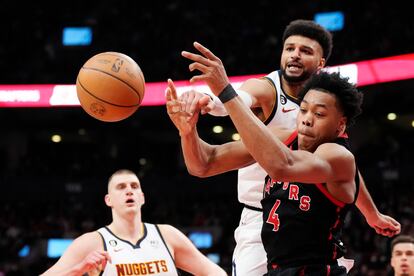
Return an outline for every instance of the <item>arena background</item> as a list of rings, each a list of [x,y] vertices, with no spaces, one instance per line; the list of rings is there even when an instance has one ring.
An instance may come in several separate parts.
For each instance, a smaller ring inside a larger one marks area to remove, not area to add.
[[[0,275],[38,275],[57,260],[47,257],[47,241],[52,238],[72,238],[110,223],[110,213],[103,203],[107,178],[118,168],[130,168],[139,174],[147,200],[143,210],[143,220],[154,223],[170,223],[188,234],[199,231],[213,234],[212,246],[201,251],[218,259],[220,265],[230,273],[232,251],[234,247],[233,231],[238,223],[241,207],[237,201],[236,172],[205,179],[194,178],[188,174],[182,159],[178,134],[168,118],[164,106],[143,106],[129,119],[116,123],[105,123],[95,120],[78,107],[30,108],[0,108],[2,123],[0,143],[0,178],[1,184],[0,227]],[[188,62],[179,55],[182,50],[192,50],[192,42],[196,40],[204,44],[221,57],[230,76],[264,74],[279,68],[282,30],[292,19],[313,19],[317,12],[343,11],[345,18],[343,30],[334,31],[334,49],[328,65],[338,65],[414,52],[414,23],[411,10],[400,1],[272,1],[258,0],[253,2],[195,1],[103,1],[98,2],[57,1],[48,3],[9,1],[2,3],[0,58],[0,84],[74,84],[79,68],[92,55],[105,51],[123,52],[136,60],[143,70],[147,82],[163,82],[168,78],[182,80],[189,79]],[[414,168],[413,154],[414,80],[408,79],[360,87],[365,95],[364,112],[356,126],[350,130],[350,137],[359,166],[378,208],[402,222],[402,233],[414,235],[413,219],[414,209],[412,177]],[[351,275],[389,275],[389,238],[376,235],[361,216],[357,209],[348,216],[344,237],[348,250],[347,257],[357,260]],[[229,119],[204,116],[199,123],[200,135],[210,143],[222,143],[231,140],[234,129]],[[62,46],[62,29],[70,26],[89,26],[94,33],[90,46]],[[212,127],[219,124],[225,128],[219,135],[212,132]],[[52,143],[50,138],[54,134],[62,135],[61,143]],[[386,116],[393,111],[398,119],[391,121]]]

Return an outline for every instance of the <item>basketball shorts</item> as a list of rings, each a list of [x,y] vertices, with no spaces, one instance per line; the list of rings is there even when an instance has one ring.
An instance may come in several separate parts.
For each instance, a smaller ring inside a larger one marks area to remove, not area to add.
[[[232,275],[235,276],[261,276],[267,272],[267,260],[265,251],[261,239],[261,232],[263,221],[262,216],[262,212],[244,208],[242,212],[240,222],[234,233],[236,244],[233,254]]]

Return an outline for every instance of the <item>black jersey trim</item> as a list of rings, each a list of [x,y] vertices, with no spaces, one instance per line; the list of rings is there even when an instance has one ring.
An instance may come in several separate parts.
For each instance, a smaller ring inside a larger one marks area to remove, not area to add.
[[[178,270],[177,271],[175,260],[172,255],[162,234],[159,228],[158,224],[154,224],[155,227],[160,237],[163,242],[165,247],[171,258],[172,262],[173,262],[176,269],[177,274],[179,275]]]
[[[262,212],[263,210],[263,209],[256,207],[245,204],[243,204],[245,209],[246,207],[247,209],[259,212]]]
[[[262,78],[268,81],[272,86],[274,89],[275,98],[274,105],[270,114],[264,121],[263,123],[266,125],[270,123],[270,122],[274,117],[276,113],[278,104],[278,94],[277,89],[272,79],[266,76]]]
[[[140,243],[146,238],[147,234],[147,228],[145,224],[146,223],[141,223],[142,226],[144,231],[142,236],[137,242],[135,245],[129,241],[123,239],[114,234],[106,225],[105,228],[105,229],[112,235],[118,239],[130,245],[131,245],[131,247],[135,249],[140,248]]]
[[[102,240],[103,244],[104,251],[107,251],[107,247],[106,244],[105,239],[102,234],[98,231],[97,232],[100,236]]]

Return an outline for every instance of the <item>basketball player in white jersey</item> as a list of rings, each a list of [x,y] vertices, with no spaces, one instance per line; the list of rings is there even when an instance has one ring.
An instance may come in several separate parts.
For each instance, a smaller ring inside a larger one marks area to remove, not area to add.
[[[294,129],[299,108],[296,97],[303,84],[311,74],[323,68],[330,55],[332,47],[332,38],[330,33],[325,29],[312,21],[304,20],[294,20],[287,26],[283,35],[283,47],[280,66],[281,70],[275,71],[260,79],[250,79],[243,83],[237,92],[243,100],[267,126]],[[260,237],[262,222],[261,204],[263,184],[266,173],[257,163],[252,164],[243,168],[246,164],[238,164],[238,160],[228,160],[221,162],[218,157],[221,153],[211,149],[213,156],[206,156],[201,160],[197,158],[194,149],[194,140],[181,136],[182,146],[187,168],[191,174],[201,177],[206,177],[222,173],[231,170],[238,169],[238,199],[245,207],[242,212],[239,225],[235,232],[236,246],[233,255],[233,275],[241,276],[250,275],[262,275],[267,272],[266,263],[266,255]],[[374,203],[361,178],[360,193],[356,204],[365,217],[368,223],[378,234],[392,236],[400,232],[400,224],[392,218],[380,213]],[[179,96],[182,103],[182,110],[190,114],[194,114],[197,108],[202,108],[201,113],[209,113],[216,116],[226,116],[227,114],[223,105],[219,99],[212,94],[207,95],[194,91],[189,91]],[[198,70],[190,64],[190,70]],[[197,75],[192,80],[197,81]],[[194,126],[196,120],[191,120]],[[209,73],[214,75],[214,71]]]
[[[113,219],[112,223],[93,232],[86,233],[74,240],[57,263],[41,275],[58,275],[63,276],[82,275],[86,274],[93,275],[178,275],[176,267],[195,275],[228,275],[221,268],[212,262],[199,251],[186,236],[177,229],[169,225],[157,225],[141,222],[141,207],[144,203],[144,195],[141,189],[140,181],[134,172],[127,170],[119,170],[110,177],[108,185],[108,193],[105,197],[105,202],[112,210]]]

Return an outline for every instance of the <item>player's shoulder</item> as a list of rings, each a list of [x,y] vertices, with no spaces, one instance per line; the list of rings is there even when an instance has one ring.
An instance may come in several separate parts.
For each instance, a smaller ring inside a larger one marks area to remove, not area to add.
[[[75,238],[70,247],[76,252],[76,251],[83,252],[101,249],[103,249],[103,240],[99,233],[96,231],[92,231],[94,232],[88,232],[81,235],[76,238]]]
[[[332,142],[330,143],[324,143],[318,146],[318,147],[315,153],[324,156],[327,160],[338,161],[346,162],[350,162],[355,160],[354,156],[351,151],[342,145]]]
[[[185,237],[186,237],[185,234],[175,227],[171,225],[167,224],[157,224],[157,226],[163,238],[169,243],[173,242],[174,243],[181,240]]]
[[[179,232],[181,232],[178,229],[171,225],[167,224],[156,224],[156,228],[157,226],[159,230],[163,235],[164,233],[169,234]]]

